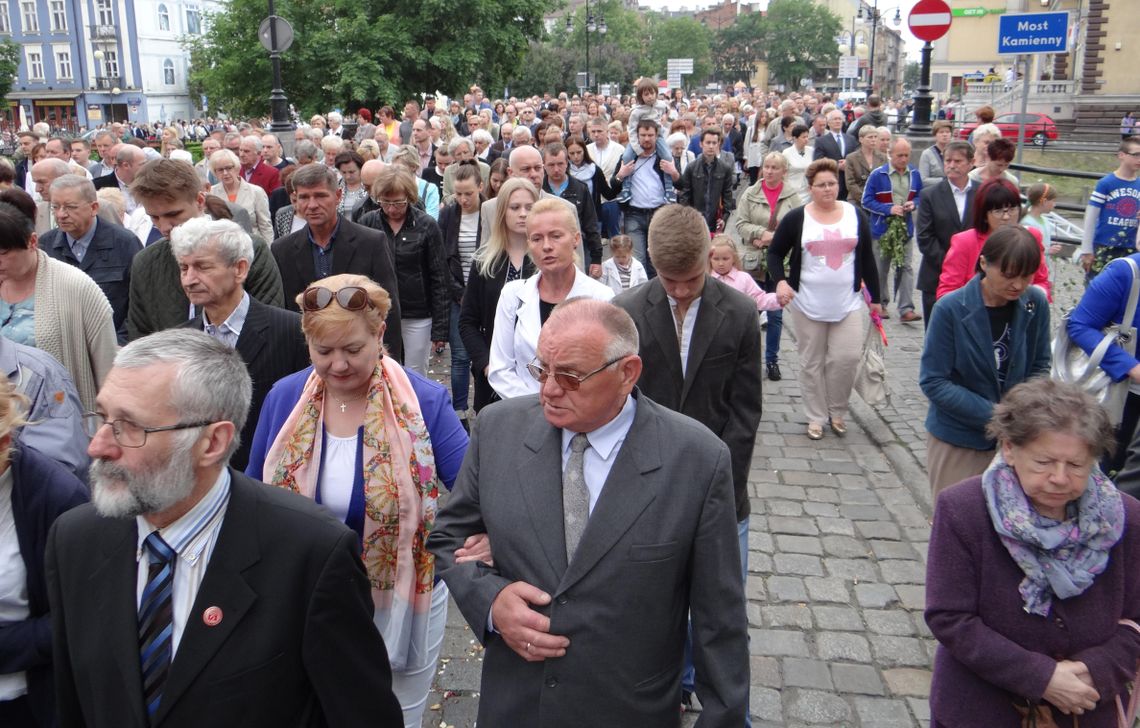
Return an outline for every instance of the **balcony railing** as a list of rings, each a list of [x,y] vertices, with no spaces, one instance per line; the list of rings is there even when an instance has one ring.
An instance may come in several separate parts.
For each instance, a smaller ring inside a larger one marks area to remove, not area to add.
[[[121,89],[124,88],[122,77],[111,77],[97,76],[95,79],[95,88],[101,90],[110,90],[117,87]]]
[[[118,35],[118,28],[113,25],[89,25],[91,39],[97,41],[101,40],[110,41],[117,39]]]

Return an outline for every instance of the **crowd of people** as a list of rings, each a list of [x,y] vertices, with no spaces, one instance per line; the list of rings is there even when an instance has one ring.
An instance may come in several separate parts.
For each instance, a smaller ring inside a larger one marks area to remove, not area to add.
[[[935,727],[1039,725],[1077,714],[1082,726],[1111,725],[1140,657],[1140,505],[1109,478],[1140,480],[1140,387],[1116,419],[1078,385],[1051,380],[1050,185],[1030,188],[1028,209],[1008,171],[1010,144],[984,125],[965,143],[942,121],[916,163],[879,96],[856,109],[821,94],[666,95],[643,79],[628,98],[568,95],[489,100],[477,86],[458,99],[409,99],[403,107],[316,115],[284,141],[258,121],[166,127],[154,149],[123,128],[98,132],[91,143],[28,130],[15,160],[0,169],[0,456],[0,726],[421,726],[452,600],[484,647],[479,724],[677,726],[682,711],[700,710],[699,727],[750,727],[747,585],[751,506],[748,477],[762,413],[762,380],[780,381],[783,326],[794,329],[806,445],[848,434],[849,405],[868,329],[896,316],[899,326],[926,326],[919,385],[928,399],[928,480],[935,503],[925,619],[939,643],[930,704]],[[1124,316],[1135,253],[1140,138],[1128,137],[1088,205],[1084,262],[1091,285],[1066,330],[1088,352]],[[1140,381],[1137,353],[1114,341],[1100,366],[1115,380]],[[450,387],[430,379],[429,361],[449,349]]]

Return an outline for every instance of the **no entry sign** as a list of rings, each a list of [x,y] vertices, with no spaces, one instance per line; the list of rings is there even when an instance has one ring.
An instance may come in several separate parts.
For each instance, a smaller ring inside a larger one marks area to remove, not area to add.
[[[951,22],[951,9],[944,0],[920,0],[911,11],[908,16],[908,25],[913,35],[920,40],[931,42],[943,37],[949,30]]]

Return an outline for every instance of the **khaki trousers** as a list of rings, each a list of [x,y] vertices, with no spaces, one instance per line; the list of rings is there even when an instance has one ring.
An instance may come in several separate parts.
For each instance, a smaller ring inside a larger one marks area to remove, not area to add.
[[[927,450],[927,470],[934,501],[939,493],[946,488],[969,478],[982,474],[992,461],[996,450],[981,451],[952,445],[928,433]]]
[[[821,322],[808,318],[793,305],[786,309],[795,332],[800,361],[800,381],[806,416],[809,424],[825,425],[829,419],[846,421],[850,396],[861,356],[865,330],[866,309],[861,307],[837,322]]]

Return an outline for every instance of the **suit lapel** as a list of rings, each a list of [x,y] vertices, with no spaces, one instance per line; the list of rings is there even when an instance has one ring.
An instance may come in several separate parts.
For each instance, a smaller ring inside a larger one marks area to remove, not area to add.
[[[247,317],[235,346],[237,351],[247,363],[255,361],[266,343],[265,331],[269,326],[269,320],[261,304],[251,297]]]
[[[545,419],[539,418],[525,436],[524,445],[530,452],[529,457],[524,456],[518,467],[518,482],[529,516],[529,521],[535,529],[537,538],[553,572],[555,581],[565,572],[567,567],[564,517],[562,494],[561,430],[548,424]],[[553,477],[542,477],[535,474],[554,473]]]
[[[103,543],[106,560],[90,577],[89,593],[95,595],[100,613],[105,615],[99,641],[110,655],[112,668],[119,673],[119,682],[124,692],[123,699],[129,703],[129,709],[135,718],[133,725],[147,725],[143,701],[136,599],[138,579],[137,544],[137,527],[134,519],[107,519]]]
[[[619,452],[583,533],[577,552],[562,577],[555,595],[563,593],[588,573],[614,546],[655,498],[657,493],[657,481],[641,476],[661,467],[660,451],[668,445],[659,441],[657,415],[651,411],[653,406],[643,397],[639,397],[635,420]],[[564,543],[564,533],[559,542]]]
[[[296,233],[297,237],[294,246],[293,258],[297,271],[301,290],[316,280],[316,269],[309,240],[310,231],[308,223]],[[289,301],[290,306],[296,305]]]
[[[241,474],[231,471],[231,492],[221,529],[203,580],[191,609],[163,691],[163,698],[151,725],[159,725],[238,626],[258,597],[243,576],[244,571],[260,559],[260,548],[257,540],[255,486]],[[206,626],[202,617],[204,610],[214,606],[221,608],[222,620],[214,626]]]
[[[341,217],[334,248],[332,267],[332,275],[349,272],[353,258],[357,250],[357,241],[355,235],[348,228],[351,224],[347,218]],[[393,248],[393,255],[395,252],[395,240],[391,241]]]
[[[964,208],[963,215],[960,221],[960,230],[964,230],[969,224],[974,203],[976,189],[976,185],[971,183],[967,191],[966,203]],[[955,204],[955,212],[958,211]]]
[[[681,395],[679,408],[683,408],[685,400],[706,353],[717,333],[724,316],[719,307],[723,293],[711,276],[706,276],[706,281],[702,293],[700,304],[691,334],[684,382]]]
[[[660,353],[660,361],[664,362],[673,386],[673,391],[681,391],[684,379],[680,359],[680,350],[671,306],[661,284],[655,280],[645,284],[651,287],[647,291],[645,318]]]

